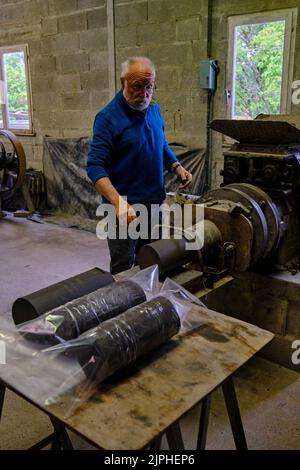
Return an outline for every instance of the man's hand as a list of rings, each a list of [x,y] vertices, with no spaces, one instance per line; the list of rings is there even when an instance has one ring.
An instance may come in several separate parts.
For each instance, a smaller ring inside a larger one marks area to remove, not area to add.
[[[129,204],[122,197],[118,197],[118,202],[114,205],[119,222],[124,225],[133,221],[137,217],[134,208]]]
[[[192,181],[192,174],[186,170],[180,165],[176,168],[176,172],[181,180],[181,183],[179,187],[181,189],[186,188]]]
[[[137,217],[133,207],[128,204],[120,195],[113,185],[108,177],[103,177],[96,181],[95,186],[99,193],[106,197],[106,199],[110,201],[114,208],[115,208],[116,214],[121,224],[128,224],[132,221]]]

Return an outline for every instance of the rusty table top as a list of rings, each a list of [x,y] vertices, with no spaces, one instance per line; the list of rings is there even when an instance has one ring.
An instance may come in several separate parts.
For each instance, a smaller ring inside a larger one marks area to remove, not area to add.
[[[11,371],[5,366],[0,368],[1,380],[11,389],[47,413],[56,417],[69,428],[100,449],[113,450],[121,449],[125,450],[142,449],[220,385],[272,339],[274,335],[267,331],[244,322],[204,308],[197,307],[197,316],[201,318],[201,327],[185,335],[178,335],[151,354],[149,354],[102,384],[98,391],[92,396],[70,416],[66,417],[66,411],[74,398],[71,394],[65,394],[54,404],[46,406],[37,399],[37,394],[33,391],[32,382],[26,383],[24,370],[21,366]]]
[[[99,391],[69,418],[63,419],[64,408],[67,404],[64,400],[59,404],[50,406],[48,410],[63,421],[69,427],[97,446],[103,449],[138,449],[143,448],[217,387],[273,338],[272,333],[241,321],[204,308],[201,312],[203,323],[197,330],[189,334],[175,337],[153,354],[141,359],[124,374],[116,379],[106,382]]]

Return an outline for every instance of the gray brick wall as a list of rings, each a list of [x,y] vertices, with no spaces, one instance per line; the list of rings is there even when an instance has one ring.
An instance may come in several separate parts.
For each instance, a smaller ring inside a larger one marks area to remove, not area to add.
[[[0,0],[0,46],[23,44],[29,44],[30,68],[35,136],[28,136],[21,138],[27,155],[28,166],[42,169],[43,147],[43,137],[47,135],[61,137],[76,137],[90,135],[95,113],[108,101],[107,44],[107,25],[106,2],[102,0]]]
[[[202,29],[201,17],[207,15],[206,1],[188,0],[148,0],[148,2],[139,0],[123,1],[115,0],[116,56],[117,72],[119,76],[121,62],[131,55],[148,55],[154,62],[157,69],[157,89],[154,95],[161,107],[166,126],[166,133],[169,140],[195,146],[204,146],[206,132],[205,127],[206,101],[201,93],[198,83],[198,68],[201,58],[206,57],[206,43],[200,36]]]

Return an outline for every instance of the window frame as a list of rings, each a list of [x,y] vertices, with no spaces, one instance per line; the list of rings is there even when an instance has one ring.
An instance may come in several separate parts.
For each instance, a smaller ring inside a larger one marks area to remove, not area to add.
[[[236,51],[235,32],[235,27],[247,24],[252,24],[285,20],[285,28],[283,54],[282,82],[281,87],[280,110],[279,114],[290,114],[291,110],[292,87],[294,64],[297,19],[298,11],[298,7],[286,9],[269,11],[244,15],[236,15],[228,17],[228,53],[226,85],[226,104],[227,110],[226,114],[228,119],[233,119],[234,101],[234,94],[235,90],[234,86],[235,74]]]
[[[10,131],[17,135],[22,135],[20,136],[29,135],[35,135],[34,130],[33,123],[32,108],[32,98],[31,85],[29,65],[29,50],[27,44],[21,44],[23,45],[5,46],[0,46],[0,79],[3,83],[4,87],[3,93],[5,101],[5,103],[0,104],[2,113],[3,127],[0,127],[0,129],[5,129]],[[24,54],[25,71],[26,79],[27,99],[28,107],[29,129],[20,129],[12,128],[8,127],[9,117],[8,118],[9,109],[8,104],[7,83],[6,83],[4,66],[3,55],[6,53],[10,53],[13,52],[23,52]]]

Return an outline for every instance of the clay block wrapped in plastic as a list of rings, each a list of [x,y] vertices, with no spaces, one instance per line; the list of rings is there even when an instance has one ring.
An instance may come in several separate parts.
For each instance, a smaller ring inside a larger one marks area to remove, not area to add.
[[[180,328],[180,319],[174,307],[170,301],[162,296],[157,297],[138,306],[131,308],[117,317],[109,320],[90,331],[86,332],[77,339],[61,346],[66,351],[71,351],[75,352],[79,362],[88,378],[99,383],[109,376],[131,363],[141,356],[153,350],[179,332]]]
[[[143,289],[134,281],[128,280],[110,284],[91,293],[71,301],[64,305],[56,308],[50,311],[38,318],[20,325],[17,330],[29,340],[47,340],[55,343],[69,340],[77,337],[82,333],[98,325],[102,322],[116,316],[128,309],[145,301],[146,297]]]

